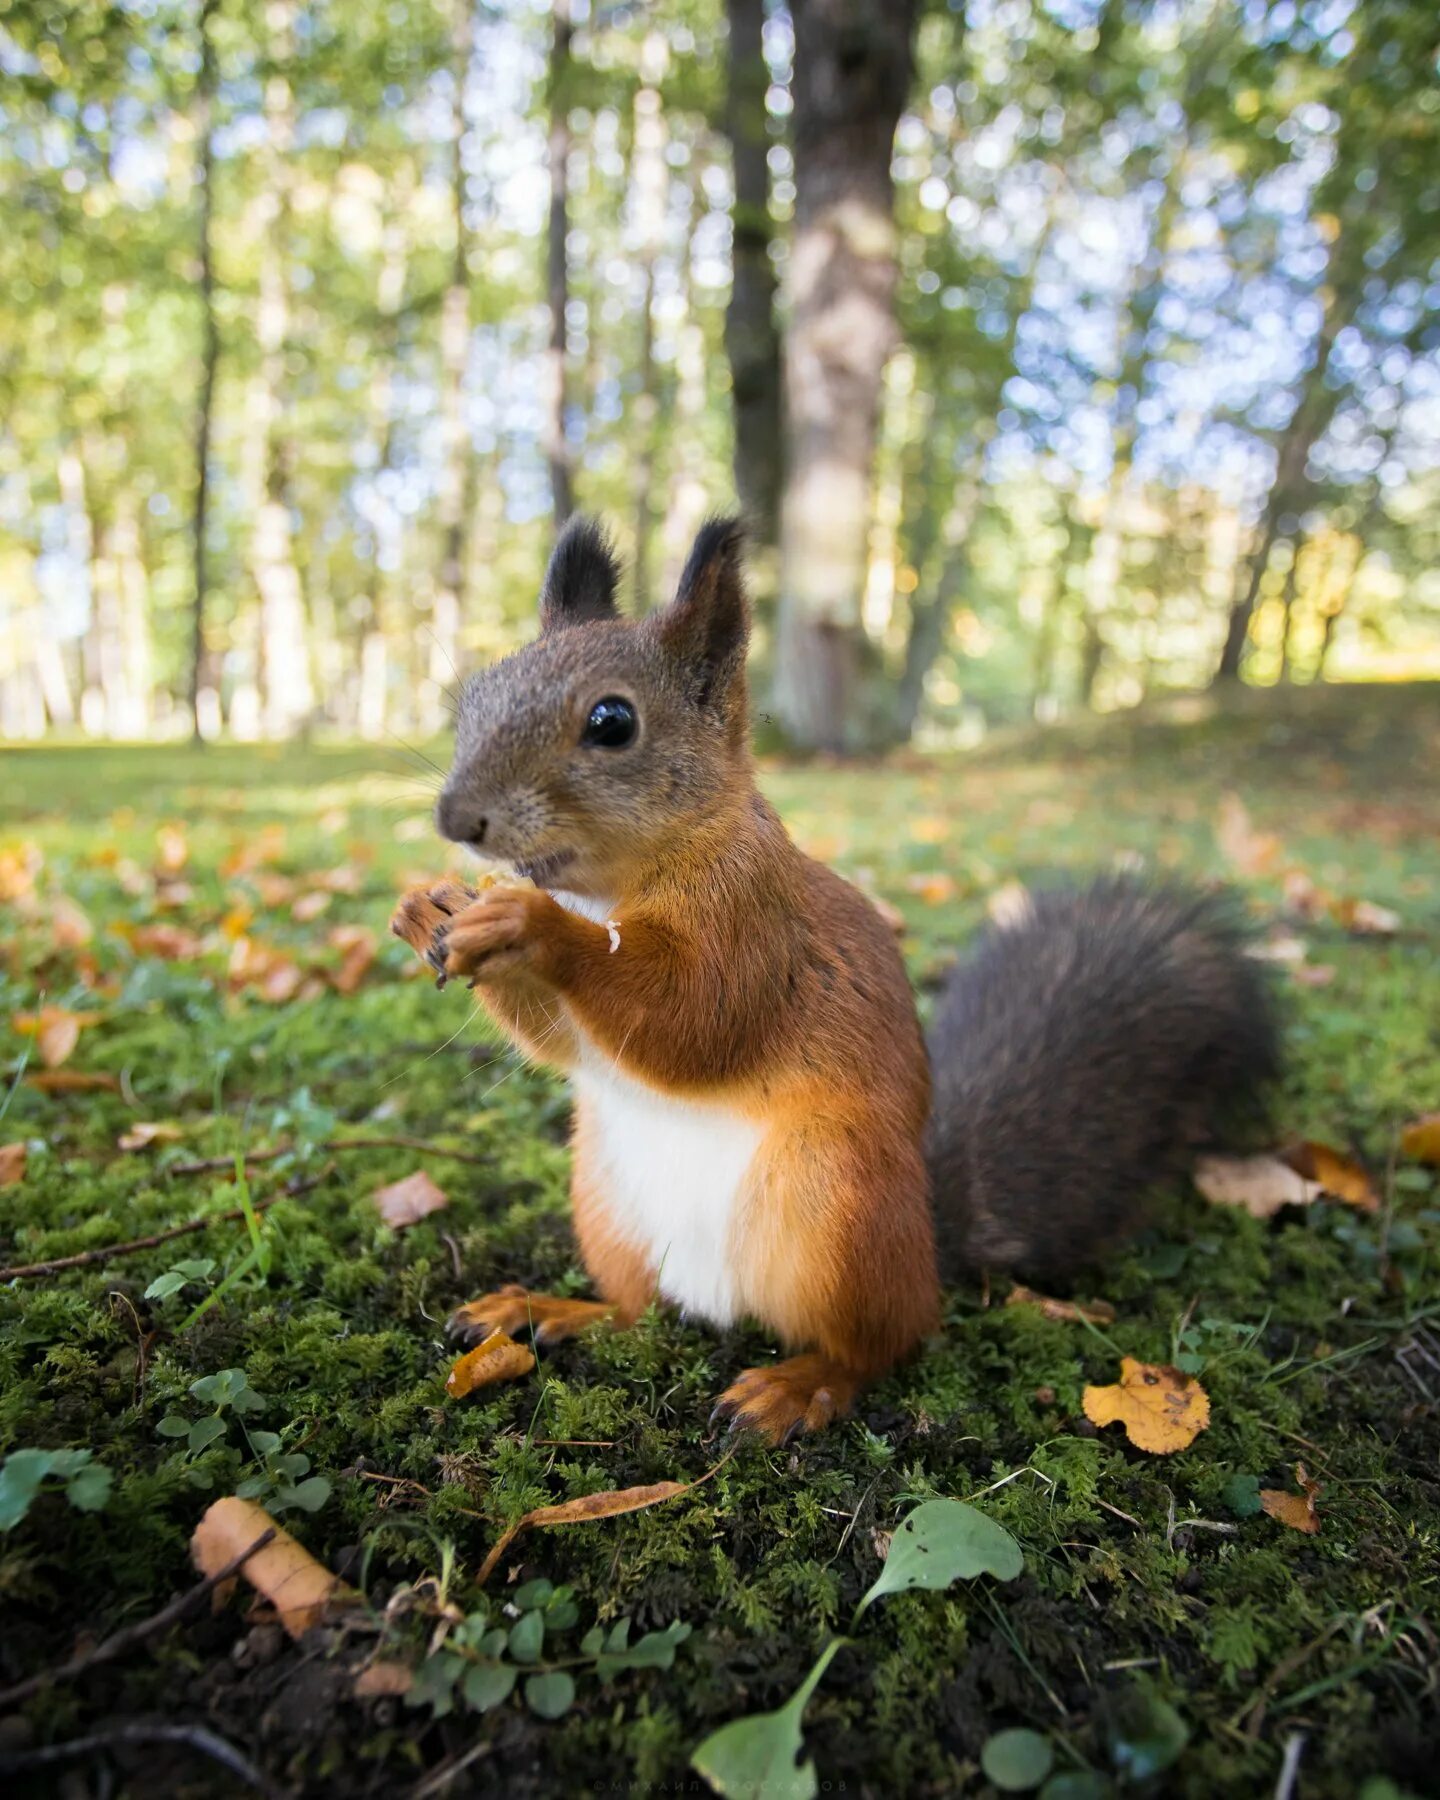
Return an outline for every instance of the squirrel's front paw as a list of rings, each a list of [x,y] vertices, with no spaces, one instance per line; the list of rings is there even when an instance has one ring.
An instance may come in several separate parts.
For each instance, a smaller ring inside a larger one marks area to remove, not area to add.
[[[410,888],[401,898],[390,921],[390,931],[405,942],[444,979],[443,947],[446,931],[453,920],[476,900],[476,890],[456,881],[448,879],[433,885],[423,884]]]
[[[489,889],[446,924],[436,941],[444,975],[469,982],[486,981],[521,966],[533,966],[545,946],[547,926],[563,911],[547,892],[532,888],[497,886]]]

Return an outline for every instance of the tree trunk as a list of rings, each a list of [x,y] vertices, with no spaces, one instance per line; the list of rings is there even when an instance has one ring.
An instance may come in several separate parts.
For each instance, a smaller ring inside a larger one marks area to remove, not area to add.
[[[558,528],[574,509],[571,458],[566,431],[568,260],[568,167],[571,145],[570,118],[571,0],[552,0],[553,26],[548,78],[550,199],[547,244],[547,288],[550,318],[550,333],[547,360],[547,408],[546,441],[555,522]]]
[[[220,350],[215,298],[213,239],[214,108],[217,77],[210,25],[220,0],[203,0],[198,24],[200,63],[195,105],[195,138],[197,150],[199,296],[202,321],[200,373],[194,425],[195,488],[191,520],[193,584],[187,698],[194,742],[202,742],[208,726],[219,725],[218,694],[213,708],[207,709],[202,693],[210,687],[206,640],[206,618],[209,584],[207,540],[209,505],[209,462],[215,389]]]
[[[798,0],[792,8],[795,28],[794,131],[796,202],[790,277],[791,319],[784,344],[788,463],[782,508],[780,597],[774,705],[782,727],[800,748],[842,751],[859,747],[863,736],[859,688],[865,649],[862,614],[874,451],[884,368],[895,342],[896,235],[890,167],[894,133],[910,84],[915,0]]]
[[[734,424],[733,466],[736,491],[756,543],[773,548],[778,538],[783,453],[780,343],[775,316],[775,275],[769,251],[773,234],[769,203],[768,133],[766,107],[769,73],[762,47],[764,0],[728,0],[729,40],[726,128],[732,151],[734,198],[732,221],[732,290],[725,317],[725,345],[730,367]]]
[[[470,524],[475,505],[475,458],[465,406],[470,336],[470,231],[466,220],[464,146],[467,129],[465,107],[476,49],[475,23],[469,0],[452,0],[452,85],[450,186],[454,242],[450,279],[444,295],[440,327],[442,460],[439,486],[440,562],[433,607],[429,670],[432,702],[422,706],[422,728],[434,732],[440,725],[440,696],[457,674],[460,624],[465,612]]]
[[[653,319],[656,265],[663,241],[668,189],[668,170],[665,157],[667,133],[660,88],[668,61],[666,39],[656,30],[647,35],[641,53],[641,84],[635,93],[630,181],[636,249],[642,280],[637,391],[633,411],[635,519],[634,582],[636,613],[643,616],[651,606],[650,556],[655,510],[653,490],[655,476],[658,405]]]
[[[263,730],[270,737],[287,737],[307,716],[313,703],[302,584],[295,556],[289,504],[290,458],[286,409],[286,358],[290,340],[290,296],[287,264],[296,109],[287,69],[294,49],[295,0],[268,0],[265,12],[270,68],[264,87],[265,142],[262,155],[261,236],[257,330],[261,369],[252,396],[252,429],[262,435],[262,475],[250,549],[251,570],[260,601]]]

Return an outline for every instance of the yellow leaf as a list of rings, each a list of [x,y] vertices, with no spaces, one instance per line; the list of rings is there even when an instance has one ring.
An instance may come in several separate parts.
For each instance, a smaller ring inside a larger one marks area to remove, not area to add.
[[[191,1559],[202,1574],[215,1575],[269,1530],[275,1537],[247,1559],[239,1573],[271,1603],[287,1633],[296,1639],[322,1620],[331,1605],[350,1591],[256,1503],[232,1496],[215,1501],[207,1510],[191,1539]]]
[[[446,1389],[452,1398],[463,1398],[477,1388],[522,1377],[536,1365],[531,1349],[517,1343],[501,1329],[490,1333],[481,1344],[455,1361],[446,1382]]]
[[[1420,1117],[1404,1128],[1401,1138],[1401,1150],[1406,1157],[1434,1166],[1440,1166],[1440,1111]]]
[[[27,1158],[27,1144],[21,1141],[0,1145],[0,1187],[15,1185],[22,1181],[25,1175]]]
[[[1121,1422],[1130,1441],[1140,1450],[1165,1455],[1188,1447],[1210,1421],[1209,1398],[1198,1382],[1173,1367],[1144,1364],[1124,1356],[1118,1385],[1086,1386],[1083,1396],[1084,1414],[1099,1427]]]
[[[183,1135],[181,1127],[172,1123],[162,1122],[135,1122],[118,1138],[118,1148],[127,1151],[139,1150],[152,1144],[179,1141]]]
[[[586,1522],[642,1510],[676,1497],[699,1485],[708,1475],[688,1483],[666,1481],[624,1489],[593,1493],[568,1502],[539,1508],[525,1515],[506,1530],[489,1552],[476,1577],[477,1585],[483,1585],[505,1551],[522,1530],[534,1526],[551,1526]]]
[[[18,1013],[12,1017],[12,1027],[22,1034],[35,1037],[41,1063],[48,1069],[55,1069],[68,1060],[78,1043],[81,1029],[99,1022],[101,1015],[95,1012],[77,1013],[48,1004],[35,1013]]]
[[[913,819],[910,824],[909,833],[912,840],[920,844],[935,845],[945,842],[950,834],[950,823],[947,819],[937,816],[923,816]]]
[[[1306,1140],[1287,1147],[1282,1153],[1283,1160],[1301,1176],[1318,1184],[1325,1193],[1363,1211],[1376,1211],[1380,1205],[1380,1198],[1367,1171],[1355,1160],[1323,1143]]]
[[[1308,1477],[1304,1463],[1296,1463],[1295,1478],[1302,1491],[1299,1495],[1282,1490],[1260,1489],[1259,1496],[1262,1508],[1265,1513],[1291,1528],[1312,1535],[1318,1533],[1321,1525],[1315,1503],[1323,1487]]]
[[[429,1214],[448,1206],[448,1196],[423,1169],[378,1190],[373,1198],[384,1222],[395,1229],[402,1229],[417,1222]]]

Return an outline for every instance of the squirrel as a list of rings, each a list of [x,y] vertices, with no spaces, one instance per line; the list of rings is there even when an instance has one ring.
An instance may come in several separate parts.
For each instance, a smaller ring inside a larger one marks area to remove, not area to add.
[[[479,892],[454,881],[409,890],[391,925],[441,976],[466,980],[525,1056],[565,1072],[574,1088],[572,1209],[579,1250],[599,1299],[556,1299],[511,1286],[459,1307],[450,1324],[464,1338],[529,1329],[552,1344],[602,1319],[628,1325],[657,1297],[718,1326],[753,1318],[778,1336],[788,1355],[737,1377],[711,1415],[777,1444],[827,1424],[941,1326],[941,1282],[966,1266],[1067,1272],[1123,1230],[1150,1180],[1221,1134],[1277,1073],[1277,1034],[1266,980],[1224,900],[1120,879],[1028,899],[1012,922],[989,932],[950,976],[926,1044],[893,929],[865,895],[797,847],[754,782],[745,672],[750,625],[738,521],[715,519],[700,530],[672,602],[634,622],[617,610],[618,562],[602,529],[578,517],[559,536],[542,585],[538,639],[467,681],[459,701],[454,762],[435,809],[440,835],[516,872]]]

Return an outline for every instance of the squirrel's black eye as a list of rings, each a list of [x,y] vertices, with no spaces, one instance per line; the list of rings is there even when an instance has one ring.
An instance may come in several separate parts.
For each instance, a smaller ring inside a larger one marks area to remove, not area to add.
[[[597,701],[589,713],[580,741],[587,746],[617,749],[626,747],[633,742],[638,730],[638,716],[630,701],[612,695]]]

